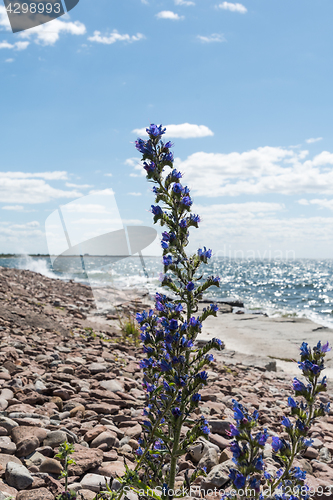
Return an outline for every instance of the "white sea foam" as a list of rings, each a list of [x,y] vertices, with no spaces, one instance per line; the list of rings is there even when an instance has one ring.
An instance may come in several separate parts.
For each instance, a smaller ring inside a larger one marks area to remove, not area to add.
[[[19,269],[29,270],[43,275],[49,278],[58,279],[61,277],[57,275],[50,269],[50,266],[46,258],[33,258],[28,255],[23,257],[19,265]],[[61,278],[63,279],[63,275]]]

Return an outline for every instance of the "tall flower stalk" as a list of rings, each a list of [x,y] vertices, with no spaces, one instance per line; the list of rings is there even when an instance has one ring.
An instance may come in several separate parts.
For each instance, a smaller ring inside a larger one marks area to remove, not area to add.
[[[219,285],[219,278],[212,276],[203,282],[199,270],[201,264],[206,264],[213,251],[200,248],[195,255],[187,255],[185,250],[189,241],[189,231],[191,227],[198,227],[201,218],[191,212],[192,201],[189,188],[181,183],[182,173],[173,168],[172,143],[161,141],[165,130],[161,126],[151,125],[147,130],[149,140],[136,140],[136,149],[142,153],[143,168],[147,171],[147,179],[154,184],[155,203],[151,208],[155,224],[159,223],[164,229],[161,242],[163,253],[164,272],[160,278],[163,287],[169,290],[169,296],[156,293],[154,310],[137,314],[136,318],[140,326],[143,350],[147,357],[139,363],[143,373],[143,385],[146,392],[146,407],[144,411],[143,433],[137,453],[137,464],[134,471],[128,470],[121,482],[149,492],[150,496],[165,499],[173,497],[178,460],[199,436],[209,436],[209,426],[204,416],[197,417],[201,388],[207,384],[208,372],[204,369],[213,362],[213,354],[208,354],[211,349],[224,349],[220,339],[213,339],[200,349],[196,345],[196,339],[202,328],[203,321],[211,315],[216,316],[219,307],[212,304],[198,315],[198,302],[208,288]],[[196,471],[192,478],[186,478],[187,486],[201,471]],[[182,430],[186,424],[186,432]]]
[[[119,481],[121,486],[117,492],[112,491],[112,485],[106,485],[107,492],[102,491],[95,498],[109,497],[119,500],[130,489],[135,491],[142,497],[158,500],[171,500],[174,495],[178,460],[200,436],[209,437],[208,421],[199,413],[200,391],[207,384],[208,374],[205,368],[214,360],[210,349],[222,350],[224,346],[221,340],[213,339],[200,349],[195,341],[202,328],[203,321],[211,315],[216,316],[219,307],[213,304],[199,313],[198,303],[206,290],[212,286],[219,286],[219,278],[211,276],[203,282],[199,268],[211,258],[212,252],[204,247],[191,256],[186,253],[191,226],[197,228],[201,217],[191,212],[192,201],[189,188],[181,183],[182,175],[173,165],[172,143],[161,140],[166,130],[161,126],[151,125],[147,130],[149,138],[136,140],[136,147],[142,155],[142,161],[156,198],[151,208],[155,224],[160,224],[164,229],[161,242],[164,270],[160,278],[162,286],[168,290],[168,294],[156,293],[155,308],[135,315],[140,327],[140,335],[146,357],[139,363],[143,373],[143,386],[146,393],[146,406],[144,410],[143,434],[139,441],[136,467],[131,471],[125,463],[126,473]],[[258,428],[258,412],[251,413],[236,400],[233,407],[236,425],[231,425],[230,434],[234,439],[230,444],[235,465],[230,471],[229,482],[224,498],[250,498],[261,499],[275,495],[277,500],[305,500],[310,496],[305,481],[305,472],[293,466],[294,458],[300,455],[312,442],[307,438],[312,422],[329,411],[329,404],[316,403],[317,395],[326,390],[326,377],[319,381],[324,365],[324,358],[329,349],[328,343],[322,346],[320,342],[311,350],[305,342],[301,347],[301,360],[299,365],[307,384],[295,378],[293,382],[295,397],[287,399],[291,415],[281,420],[288,438],[272,437],[273,458],[281,466],[274,476],[266,471],[263,451],[269,436],[269,430]],[[183,494],[189,490],[192,482],[202,471],[196,469],[190,478],[186,473]]]

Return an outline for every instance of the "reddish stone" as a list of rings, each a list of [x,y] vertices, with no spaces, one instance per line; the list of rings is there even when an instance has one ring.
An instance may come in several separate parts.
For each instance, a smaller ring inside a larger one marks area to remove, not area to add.
[[[87,471],[92,468],[98,467],[102,463],[103,459],[103,454],[102,450],[96,449],[90,449],[80,445],[76,444],[74,445],[75,451],[70,457],[76,462],[76,465],[71,465],[69,468],[69,474],[72,476],[77,475],[81,475]]]
[[[214,444],[218,446],[222,450],[230,446],[230,441],[223,437],[218,434],[210,434],[209,436],[209,440]]]
[[[95,412],[98,414],[111,414],[118,413],[119,411],[119,406],[117,406],[105,403],[92,403],[87,405],[86,404],[86,408]]]
[[[16,500],[54,500],[54,497],[52,493],[47,489],[43,487],[44,488],[40,488],[31,490],[24,490],[19,492],[16,497]]]
[[[17,444],[21,441],[33,437],[37,437],[40,443],[45,439],[48,433],[48,431],[42,428],[37,427],[25,426],[21,426],[17,427],[14,427],[11,432],[11,436],[14,443]]]
[[[84,440],[89,443],[90,442],[96,438],[97,436],[103,432],[107,431],[107,429],[106,427],[102,425],[99,425],[95,427],[94,428],[87,431],[84,436]]]

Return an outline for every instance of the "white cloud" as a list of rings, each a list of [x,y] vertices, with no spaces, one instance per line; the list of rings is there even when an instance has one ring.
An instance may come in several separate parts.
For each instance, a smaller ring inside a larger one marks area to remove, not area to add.
[[[26,209],[21,205],[7,205],[2,207],[3,210],[7,210],[12,211],[28,213],[35,212],[37,211],[34,209]]]
[[[47,180],[67,180],[68,176],[66,171],[54,171],[52,172],[40,172],[36,173],[20,172],[0,172],[0,178],[22,179],[35,178],[39,178]]]
[[[198,205],[194,205],[194,208],[197,213],[198,211],[204,220],[206,216],[209,216],[213,213],[218,216],[225,217],[225,214],[247,214],[249,215],[254,214],[261,215],[269,213],[273,213],[285,210],[285,205],[280,203],[260,202],[246,202],[244,203],[214,204],[206,207]]]
[[[60,20],[61,19],[54,19],[51,23],[47,23],[30,29],[19,33],[17,36],[22,39],[28,40],[32,39],[35,43],[43,45],[54,45],[59,40],[60,34],[67,33],[73,35],[84,35],[86,32],[86,28],[84,24],[78,21],[73,22]],[[3,40],[0,44],[0,49],[3,48],[18,50],[25,50],[29,45],[30,41],[20,41],[13,43],[9,43]],[[0,6],[0,28],[10,32],[11,29],[5,7]]]
[[[122,41],[130,43],[134,42],[139,41],[145,38],[144,34],[138,33],[135,35],[130,36],[129,34],[121,34],[115,29],[111,34],[102,36],[100,31],[94,31],[94,35],[88,38],[89,41],[95,42],[103,44],[110,45],[119,41]]]
[[[19,51],[24,50],[29,46],[29,42],[16,42],[12,44],[7,42],[8,41],[2,41],[4,42],[0,42],[0,49],[10,49]]]
[[[0,29],[3,30],[10,31],[11,29],[10,23],[8,17],[6,10],[7,9],[3,6],[0,6]]]
[[[139,192],[130,192],[126,194],[129,194],[127,195],[134,196],[140,196],[143,194]]]
[[[74,198],[82,196],[80,192],[71,190],[69,191],[53,188],[42,179],[29,178],[11,175],[7,175],[1,172],[0,177],[0,203],[21,204],[30,204],[45,203],[55,199],[64,198]]]
[[[333,154],[327,151],[324,151],[314,157],[313,162],[312,162],[314,166],[320,166],[329,165],[327,164],[333,165]]]
[[[155,15],[159,19],[179,20],[183,20],[184,18],[184,16],[179,16],[178,14],[171,11],[162,11]]]
[[[32,228],[36,228],[40,226],[40,223],[37,221],[32,221],[25,224],[13,224],[12,227],[14,228],[21,229]]]
[[[306,144],[307,143],[311,144],[314,143],[318,142],[324,139],[321,137],[317,137],[319,138],[310,138],[306,140]]]
[[[23,211],[24,209],[25,208],[21,205],[6,205],[8,206],[3,206],[2,208],[3,210],[18,211]]]
[[[209,136],[213,136],[214,134],[207,126],[185,123],[181,124],[175,125],[174,124],[166,125],[166,132],[165,136],[169,138],[185,138],[183,139],[192,138],[197,138]],[[143,135],[147,135],[146,128],[141,128],[139,129],[134,129],[132,132],[140,136]]]
[[[296,151],[285,148],[267,146],[241,153],[235,152],[227,154],[198,152],[191,155],[184,161],[177,160],[176,164],[177,168],[182,170],[190,181],[194,194],[208,197],[221,196],[236,196],[242,194],[255,195],[267,193],[273,193],[290,194],[318,192],[323,193],[333,193],[333,153],[324,151],[310,160],[305,160],[308,151]]]
[[[222,205],[216,204],[209,206],[193,205],[193,211],[201,216],[200,232],[191,231],[190,246],[193,250],[209,242],[209,248],[213,248],[214,255],[232,257],[257,257],[261,258],[278,257],[314,257],[318,256],[329,257],[333,242],[333,217],[286,217],[284,204],[272,203],[248,202]]]
[[[186,0],[174,0],[175,4],[175,5],[186,6],[193,6],[196,4],[192,1]]]
[[[9,58],[4,61],[7,63],[11,63],[15,61],[15,59],[11,58]]]
[[[19,33],[20,38],[28,39],[33,38],[35,43],[43,45],[53,45],[59,40],[60,34],[65,33],[73,35],[84,35],[86,32],[86,28],[84,24],[78,21],[72,22],[68,22],[57,19],[54,19],[51,23],[47,23],[30,29]]]
[[[225,42],[226,40],[223,34],[212,34],[208,36],[205,36],[197,35],[197,38],[203,43],[210,43],[221,42]]]
[[[311,200],[301,199],[297,201],[299,202],[298,203],[302,205],[308,205],[313,204],[311,205],[316,205],[321,208],[326,208],[330,210],[333,210],[333,199],[330,200],[326,199],[313,199]]]
[[[138,171],[140,172],[138,173],[130,173],[130,177],[141,177],[146,175],[146,171],[143,168],[142,164],[139,159],[140,158],[134,157],[127,159],[124,163],[124,164],[133,168]]]
[[[67,182],[65,183],[66,187],[69,187],[81,189],[85,189],[94,187],[93,185],[83,184],[84,185],[75,184]]]
[[[232,3],[225,1],[220,4],[216,7],[218,8],[231,11],[233,12],[237,12],[243,14],[245,14],[247,11],[246,7],[239,3]]]
[[[6,222],[0,222],[0,240],[2,248],[9,252],[26,253],[34,251],[41,251],[44,245],[43,232],[40,230],[38,221],[32,221],[25,224],[13,224]]]
[[[103,174],[108,177],[112,177],[114,175],[111,173],[105,173],[107,174]]]

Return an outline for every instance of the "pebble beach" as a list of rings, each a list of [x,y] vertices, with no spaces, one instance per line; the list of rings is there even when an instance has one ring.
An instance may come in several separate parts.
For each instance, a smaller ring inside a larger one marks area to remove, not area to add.
[[[79,493],[82,499],[92,500],[101,487],[113,478],[112,487],[116,489],[119,484],[116,478],[125,472],[124,458],[129,468],[135,468],[135,451],[138,447],[145,397],[138,363],[143,357],[140,346],[122,334],[119,320],[151,306],[151,298],[146,294],[133,294],[114,289],[112,299],[117,311],[97,311],[91,289],[83,284],[52,279],[30,271],[5,268],[0,269],[0,500],[10,497],[19,500],[51,500],[64,490],[64,479],[59,479],[62,467],[55,457],[61,443],[66,439],[74,444],[75,451],[72,457],[76,463],[69,468],[69,488]],[[269,430],[270,436],[283,432],[281,421],[282,412],[287,409],[287,398],[291,393],[291,378],[299,371],[295,362],[302,340],[312,345],[319,340],[332,342],[333,330],[300,318],[270,318],[261,314],[234,313],[231,304],[219,304],[218,318],[209,318],[198,341],[204,343],[214,336],[222,339],[226,346],[224,352],[215,354],[207,387],[203,390],[200,411],[209,421],[211,432],[208,441],[203,438],[189,449],[187,455],[180,461],[176,485],[181,488],[186,471],[191,472],[199,465],[207,467],[207,476],[196,480],[201,490],[220,489],[228,482],[228,470],[232,466],[228,428],[233,419],[232,402],[233,398],[260,412],[259,424]],[[310,437],[315,441],[303,456],[298,456],[295,464],[307,471],[308,485],[314,489],[333,487],[333,412],[312,426]],[[265,448],[266,461],[269,471],[276,471],[280,466],[273,460],[270,437]],[[321,397],[322,402],[332,401],[333,388],[330,382],[327,393]],[[333,373],[332,352],[327,357],[327,376]],[[135,493],[129,493],[129,500],[136,500]],[[330,495],[317,498],[333,498],[332,491]]]

